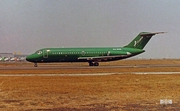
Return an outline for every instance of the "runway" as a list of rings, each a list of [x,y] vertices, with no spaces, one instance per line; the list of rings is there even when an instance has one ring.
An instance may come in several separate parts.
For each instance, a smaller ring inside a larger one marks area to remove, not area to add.
[[[103,64],[99,66],[89,66],[85,64],[39,64],[39,66],[38,67],[34,67],[33,64],[20,64],[16,63],[12,64],[0,64],[0,76],[25,76],[46,76],[50,77],[55,76],[102,76],[111,75],[130,74],[180,74],[180,63],[175,63],[171,62],[161,63],[162,62],[147,64],[149,63],[145,61],[145,62],[138,63],[140,62],[135,62],[138,64],[123,64],[119,65],[115,64],[107,65],[109,64]]]
[[[95,107],[98,109],[102,107],[101,105],[111,108],[112,106],[117,108],[113,110],[123,110],[122,107],[124,107],[131,109],[134,107],[138,107],[137,111],[138,110],[142,110],[142,107],[154,110],[154,107],[164,107],[161,105],[159,105],[159,100],[164,99],[169,99],[173,100],[173,107],[179,108],[179,99],[180,97],[178,92],[180,91],[179,85],[180,83],[180,60],[150,60],[148,61],[144,60],[134,61],[128,60],[130,61],[123,61],[108,63],[102,63],[97,67],[93,66],[93,67],[88,66],[88,64],[84,63],[58,63],[38,64],[38,67],[34,67],[32,63],[0,63],[0,89],[2,97],[1,106],[6,110],[7,107],[19,108],[19,107],[23,110],[27,108],[31,109],[40,110],[44,110],[44,106],[49,106],[50,108],[54,107],[59,108],[59,106],[67,108],[77,106],[82,108],[81,106],[88,108]]]
[[[84,74],[0,74],[0,77],[26,77],[37,76],[46,77],[61,76],[73,76],[71,77],[76,76],[101,76],[114,75],[129,74],[131,74],[144,75],[142,74],[147,75],[154,75],[159,74],[163,75],[170,74],[180,74],[180,72],[126,72],[122,73],[120,72],[118,73],[98,73]]]
[[[109,65],[103,66],[64,66],[60,65],[62,66],[54,65],[44,65],[36,67],[32,66],[2,66],[1,65],[0,70],[23,70],[21,69],[26,70],[31,70],[42,69],[46,70],[53,69],[96,69],[111,68],[151,68],[156,67],[154,68],[161,67],[180,67],[180,64],[140,64],[136,65],[113,65],[107,66]]]

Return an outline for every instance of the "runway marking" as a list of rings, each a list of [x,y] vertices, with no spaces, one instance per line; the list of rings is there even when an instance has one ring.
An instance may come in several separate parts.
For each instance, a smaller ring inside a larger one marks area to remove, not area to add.
[[[99,76],[112,75],[116,73],[93,73],[91,74],[0,74],[0,76],[22,76],[26,77],[31,76],[47,76],[51,77],[52,76]]]
[[[180,72],[130,72],[133,74],[180,74]]]
[[[128,74],[137,74],[141,75],[146,74],[144,75],[148,74],[152,75],[157,74],[164,74],[162,75],[167,74],[180,74],[180,72],[118,72],[116,73],[98,73],[84,74],[0,74],[0,77],[22,77],[37,76],[44,76],[48,77],[59,76],[100,76],[113,75]]]

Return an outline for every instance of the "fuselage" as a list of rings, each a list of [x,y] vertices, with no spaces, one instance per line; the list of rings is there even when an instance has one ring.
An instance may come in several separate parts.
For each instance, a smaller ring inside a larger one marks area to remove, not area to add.
[[[100,47],[74,48],[47,48],[41,49],[32,54],[28,56],[27,56],[26,60],[30,62],[34,62],[34,66],[37,67],[37,63],[44,62],[88,62],[89,64],[89,66],[98,66],[99,64],[98,62],[112,61],[119,60],[131,57],[139,54],[144,52],[144,50],[143,49],[148,42],[151,38],[154,35],[163,33],[165,32],[158,32],[154,33],[148,32],[141,32],[128,44],[122,47]]]
[[[108,47],[102,48],[104,47],[99,47],[95,48],[95,47],[93,48],[47,48],[41,49],[30,55],[26,58],[26,60],[32,62],[36,63],[45,62],[84,62],[95,61],[95,60],[99,62],[109,61],[113,61],[123,59],[134,56],[143,52],[144,52],[144,50],[131,48],[113,47]],[[105,58],[108,56],[110,56],[109,58]],[[92,60],[90,59],[93,58]]]

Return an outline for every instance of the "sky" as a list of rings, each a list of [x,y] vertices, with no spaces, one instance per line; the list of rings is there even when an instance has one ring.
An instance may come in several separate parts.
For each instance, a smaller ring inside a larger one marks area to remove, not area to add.
[[[180,58],[180,1],[178,0],[0,0],[0,53],[10,53],[19,52],[22,54],[29,54],[33,53],[37,50],[42,48],[55,47],[104,47],[125,46],[131,41],[141,32],[159,32],[163,31],[168,33],[153,36],[153,37],[145,47],[146,52],[136,57],[139,58]]]

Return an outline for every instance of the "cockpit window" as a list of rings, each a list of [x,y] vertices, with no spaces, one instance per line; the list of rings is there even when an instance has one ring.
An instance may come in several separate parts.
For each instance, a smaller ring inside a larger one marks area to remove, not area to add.
[[[39,51],[34,52],[37,54],[42,54],[42,51],[39,50]]]

